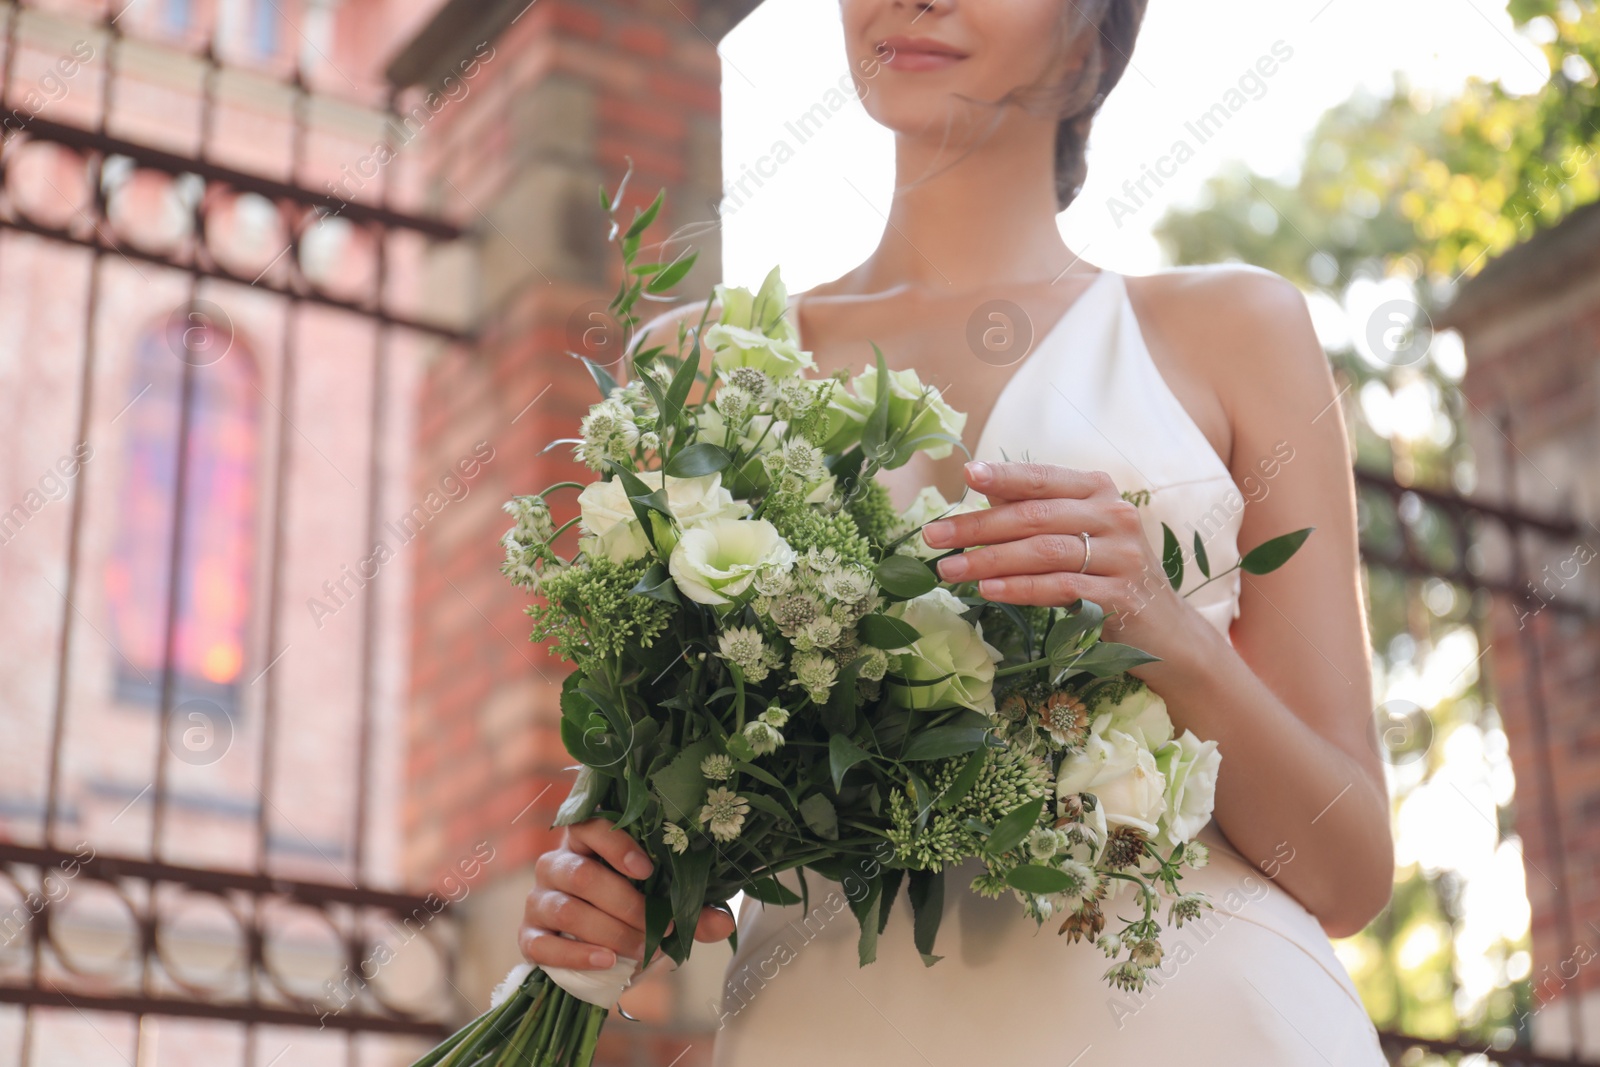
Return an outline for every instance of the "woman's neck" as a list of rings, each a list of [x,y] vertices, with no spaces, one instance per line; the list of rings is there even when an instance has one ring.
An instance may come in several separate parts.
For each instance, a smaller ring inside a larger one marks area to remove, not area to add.
[[[999,130],[963,156],[939,138],[898,134],[896,141],[896,191],[880,242],[872,254],[840,282],[859,294],[909,285],[949,294],[1001,285],[1051,281],[1059,275],[1082,265],[1061,238],[1056,223],[1057,207],[1051,139],[1035,134],[1026,137]]]

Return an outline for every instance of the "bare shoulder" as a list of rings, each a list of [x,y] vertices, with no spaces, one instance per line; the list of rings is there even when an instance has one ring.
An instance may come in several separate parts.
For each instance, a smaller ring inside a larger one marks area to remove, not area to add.
[[[1163,348],[1168,358],[1208,381],[1231,412],[1269,397],[1323,406],[1332,390],[1329,364],[1314,330],[1305,296],[1294,283],[1273,272],[1248,265],[1224,264],[1181,268],[1128,278],[1129,294],[1152,349]]]

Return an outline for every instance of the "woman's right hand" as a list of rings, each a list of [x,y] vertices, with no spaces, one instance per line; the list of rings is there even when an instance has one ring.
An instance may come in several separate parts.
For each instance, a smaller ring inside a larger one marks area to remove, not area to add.
[[[627,832],[616,830],[611,822],[596,818],[567,827],[561,846],[541,855],[535,865],[537,884],[528,894],[518,941],[523,958],[536,965],[598,971],[612,966],[619,955],[638,960],[643,956],[645,928],[645,895],[628,879],[646,879],[654,868],[649,858]],[[707,942],[726,939],[734,930],[734,918],[724,911],[709,906],[702,910],[696,929],[696,940]]]

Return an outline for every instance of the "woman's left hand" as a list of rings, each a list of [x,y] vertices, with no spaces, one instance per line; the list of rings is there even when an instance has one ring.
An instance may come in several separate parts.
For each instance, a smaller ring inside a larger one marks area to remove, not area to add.
[[[1145,535],[1138,506],[1124,499],[1108,474],[1051,464],[968,462],[966,482],[989,499],[990,507],[951,516],[925,525],[922,534],[928,546],[941,550],[966,549],[938,561],[938,572],[945,582],[978,582],[978,593],[988,600],[1013,604],[1063,607],[1080,598],[1097,603],[1107,614],[1104,633],[1162,658],[1164,646],[1177,650],[1189,626],[1201,618],[1171,587],[1155,551]],[[1087,568],[1083,570],[1086,549],[1081,533],[1089,534]]]

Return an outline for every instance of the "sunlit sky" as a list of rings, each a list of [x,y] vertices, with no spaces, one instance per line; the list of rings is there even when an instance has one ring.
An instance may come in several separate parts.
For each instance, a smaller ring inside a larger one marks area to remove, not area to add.
[[[1168,265],[1151,231],[1167,207],[1194,203],[1206,179],[1231,160],[1241,160],[1258,173],[1292,178],[1307,135],[1324,112],[1359,91],[1388,92],[1401,71],[1415,90],[1447,98],[1469,77],[1499,81],[1512,92],[1532,92],[1544,82],[1545,60],[1513,27],[1500,0],[1152,0],[1130,69],[1101,112],[1091,138],[1087,187],[1059,222],[1069,246],[1090,261],[1128,274],[1148,273]],[[863,259],[876,243],[891,195],[892,141],[852,100],[803,143],[785,124],[810,110],[847,73],[836,4],[812,0],[770,0],[723,41],[723,175],[734,179],[784,142],[794,153],[750,195],[724,198],[723,269],[730,283],[755,285],[776,262],[795,293],[837,276]],[[1508,801],[1512,785],[1503,732],[1467,726],[1442,738],[1444,765],[1428,783],[1420,783],[1422,765],[1396,768],[1398,859],[1431,870],[1454,869],[1467,880],[1466,918],[1453,935],[1464,967],[1457,1009],[1466,1013],[1499,979],[1483,955],[1497,938],[1518,938],[1528,927],[1523,868],[1516,841],[1496,845],[1495,804]],[[1130,217],[1113,218],[1107,200],[1186,135],[1185,124],[1218,102],[1274,45],[1293,54],[1226,126]],[[1464,630],[1392,672],[1379,671],[1377,700],[1411,699],[1426,708],[1457,695],[1476,678],[1477,641]],[[1422,438],[1435,430],[1436,398],[1381,395],[1361,398],[1381,431]],[[1346,294],[1345,307],[1312,301],[1319,333],[1331,347],[1359,337],[1364,306],[1389,298],[1379,283],[1362,280]],[[1416,930],[1401,947],[1401,966],[1419,965],[1439,946],[1434,930]],[[1463,369],[1459,341],[1448,335],[1436,339],[1435,362],[1453,378]],[[1348,963],[1358,965],[1357,946],[1340,945]],[[1526,973],[1526,956],[1518,954],[1511,977]]]
[[[1322,113],[1362,88],[1386,92],[1396,70],[1427,91],[1447,95],[1470,76],[1500,80],[1511,90],[1525,93],[1543,84],[1544,58],[1515,32],[1500,0],[1152,0],[1130,68],[1098,117],[1091,137],[1088,185],[1060,222],[1068,243],[1086,259],[1125,273],[1146,273],[1166,265],[1150,230],[1169,205],[1192,202],[1205,180],[1227,159],[1241,159],[1261,174],[1292,174],[1306,136]],[[803,144],[784,124],[813,108],[847,73],[836,3],[825,0],[769,0],[723,40],[724,180],[735,178],[786,141],[795,152],[752,196],[724,200],[724,266],[729,281],[752,285],[778,262],[793,292],[835,277],[863,259],[876,243],[891,193],[892,141],[852,100]],[[1118,223],[1107,209],[1107,200],[1186,136],[1183,124],[1210,108],[1280,41],[1293,54],[1217,136],[1204,143],[1155,198]]]

